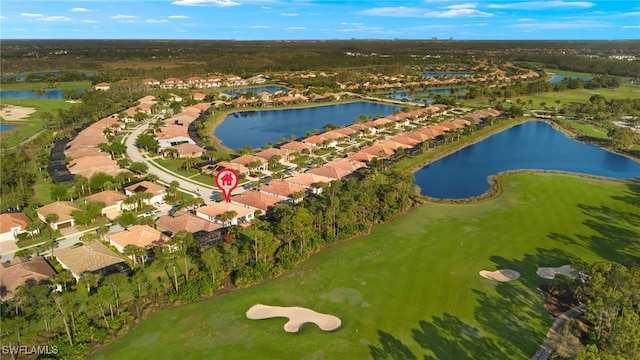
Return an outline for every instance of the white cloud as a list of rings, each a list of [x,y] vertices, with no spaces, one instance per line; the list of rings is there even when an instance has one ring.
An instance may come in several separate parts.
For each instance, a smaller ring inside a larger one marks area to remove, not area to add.
[[[172,5],[193,6],[213,6],[224,7],[237,6],[241,4],[231,0],[179,0],[171,2]]]
[[[628,26],[623,26],[623,29],[640,29],[640,25],[626,25]]]
[[[425,13],[426,16],[433,17],[443,18],[464,17],[488,17],[493,16],[493,14],[480,11],[476,9],[470,8],[451,8],[450,10],[442,11],[433,11]]]
[[[582,29],[605,28],[610,27],[610,25],[606,23],[590,22],[550,22],[548,23],[538,23],[516,24],[510,26],[510,28],[522,29],[533,30],[553,30],[576,29]]]
[[[121,14],[119,15],[111,16],[112,19],[132,19],[137,18],[137,16],[129,15],[121,15]]]
[[[595,4],[591,2],[579,1],[564,1],[558,0],[556,1],[531,1],[514,3],[500,4],[492,4],[488,5],[489,8],[502,9],[530,10],[542,10],[552,8],[589,8],[595,6]]]
[[[267,6],[261,6],[261,9],[268,10],[272,9],[271,8]]]
[[[190,17],[183,15],[172,15],[167,17],[170,19],[186,19],[190,18]]]
[[[360,26],[362,27],[350,28],[349,28],[337,30],[337,32],[377,32],[377,33],[381,32],[382,28],[378,27],[370,27]]]
[[[522,22],[532,21],[535,19],[531,18],[520,18],[516,20]]]
[[[305,27],[291,26],[289,27],[287,27],[286,30],[303,30],[307,29]]]
[[[50,16],[46,17],[40,17],[35,20],[42,21],[54,22],[61,21],[70,21],[71,19],[71,18],[64,16]]]
[[[43,14],[27,13],[21,13],[20,15],[24,17],[28,17],[35,18],[44,17],[44,15]]]
[[[83,19],[85,20],[81,20],[81,22],[86,23],[97,23],[97,21],[88,19]]]
[[[488,17],[493,16],[493,14],[481,11],[476,9],[477,3],[465,3],[463,4],[457,4],[444,7],[442,8],[447,10],[435,11],[428,11],[427,9],[413,8],[401,6],[399,7],[388,7],[368,9],[361,12],[362,14],[375,16],[398,17],[430,17],[443,18],[466,17]]]
[[[355,23],[341,22],[340,25],[351,26],[361,26],[364,24],[362,23]]]
[[[255,26],[251,26],[251,28],[258,29],[266,29],[270,28],[269,26],[259,25],[253,25]]]
[[[71,12],[85,12],[89,11],[88,9],[80,7],[78,7],[70,9]]]
[[[0,16],[0,20],[2,20],[6,19],[6,17],[1,15]]]
[[[288,17],[295,17],[301,15],[298,13],[282,13],[279,15],[283,16]]]
[[[388,7],[374,8],[361,11],[360,13],[366,15],[378,16],[395,17],[420,17],[423,11],[417,8],[413,8],[401,6],[397,7]]]
[[[170,21],[166,19],[155,20],[157,19],[146,19],[145,22],[148,23],[153,24],[166,23]]]

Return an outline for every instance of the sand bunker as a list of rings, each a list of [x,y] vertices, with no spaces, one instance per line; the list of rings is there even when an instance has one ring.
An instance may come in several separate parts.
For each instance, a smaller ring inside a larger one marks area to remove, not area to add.
[[[536,272],[538,276],[547,279],[554,279],[557,274],[563,275],[573,279],[577,278],[570,265],[564,265],[559,267],[542,267],[538,268]]]
[[[481,276],[487,279],[502,282],[507,282],[515,280],[520,277],[520,273],[514,270],[510,269],[500,269],[502,270],[492,271],[494,272],[483,270],[479,272],[480,276]]]
[[[276,317],[286,317],[290,320],[284,326],[284,330],[291,333],[298,332],[300,327],[305,323],[311,322],[316,324],[319,328],[325,331],[332,331],[338,329],[341,325],[341,320],[337,317],[332,315],[324,314],[305,308],[299,307],[285,307],[256,304],[249,309],[246,313],[247,318],[254,320],[266,319]]]
[[[26,118],[35,112],[36,112],[36,108],[30,108],[18,106],[10,105],[5,105],[0,110],[0,117],[8,121],[22,120],[22,119]]]

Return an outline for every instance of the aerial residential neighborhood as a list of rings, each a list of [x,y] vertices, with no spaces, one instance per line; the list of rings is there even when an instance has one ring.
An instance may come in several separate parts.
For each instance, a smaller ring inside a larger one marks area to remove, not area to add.
[[[2,5],[0,123],[0,357],[16,359],[235,359],[635,359],[639,345],[640,234],[638,204],[640,197],[640,55],[632,6],[624,3],[560,1],[479,3],[435,2],[271,2],[182,0],[164,3],[129,2],[118,9],[100,0],[67,9],[44,2],[10,2]],[[148,40],[132,39],[133,34],[147,34]],[[32,39],[18,29],[32,29]]]

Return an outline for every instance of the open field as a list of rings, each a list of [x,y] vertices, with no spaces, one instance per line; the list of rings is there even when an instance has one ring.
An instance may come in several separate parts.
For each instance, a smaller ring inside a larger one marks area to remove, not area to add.
[[[42,90],[50,90],[46,86],[46,84],[41,82],[22,82],[16,83],[2,84],[2,91],[26,91],[33,90],[31,91]],[[72,82],[55,82],[55,89],[68,90],[87,89],[91,88],[91,81],[74,81]]]
[[[1,99],[2,105],[11,105],[30,108],[35,108],[37,111],[25,119],[13,121],[1,121],[3,123],[19,125],[17,128],[2,133],[2,141],[9,148],[14,147],[43,129],[43,124],[40,119],[40,115],[45,112],[52,112],[59,108],[65,110],[75,105],[61,100],[37,99]]]
[[[205,358],[234,359],[364,359],[368,358],[439,359],[521,359],[531,357],[541,343],[553,320],[545,311],[537,285],[551,281],[538,278],[537,267],[557,267],[581,258],[588,261],[603,260],[628,263],[640,261],[640,232],[638,210],[640,203],[640,185],[567,175],[528,172],[509,176],[503,180],[503,194],[489,201],[463,204],[426,204],[389,223],[376,227],[370,235],[338,244],[317,254],[292,271],[265,283],[208,300],[160,311],[152,315],[133,330],[93,355],[94,359],[162,359]],[[279,306],[299,306],[339,317],[343,326],[334,332],[324,332],[312,324],[303,325],[299,333],[291,334],[281,331],[286,319],[248,320],[244,313],[256,303]],[[479,277],[478,271],[504,269],[518,270],[522,277],[509,283],[499,283]]]

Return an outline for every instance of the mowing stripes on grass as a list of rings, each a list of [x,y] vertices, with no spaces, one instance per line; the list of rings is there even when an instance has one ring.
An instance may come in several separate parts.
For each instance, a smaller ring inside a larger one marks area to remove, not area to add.
[[[497,359],[519,359],[532,357],[554,320],[544,311],[542,296],[537,289],[538,284],[551,282],[536,275],[537,267],[558,266],[577,260],[640,261],[640,229],[636,226],[640,188],[638,184],[600,180],[569,175],[528,173],[511,175],[504,180],[504,192],[493,200],[470,204],[427,204],[389,223],[374,228],[370,235],[335,245],[310,258],[294,270],[261,284],[216,298],[160,311],[152,315],[129,333],[101,349],[92,359],[163,359],[203,358],[243,359],[323,358],[368,359],[401,354],[406,358]],[[291,334],[281,331],[286,319],[257,322],[245,318],[244,312],[256,303],[307,307],[342,319],[342,328],[328,334],[312,324],[302,325],[299,333]],[[522,274],[515,282],[499,283],[479,277],[478,272],[484,269],[514,269]],[[615,214],[616,223],[610,224],[610,214]]]

